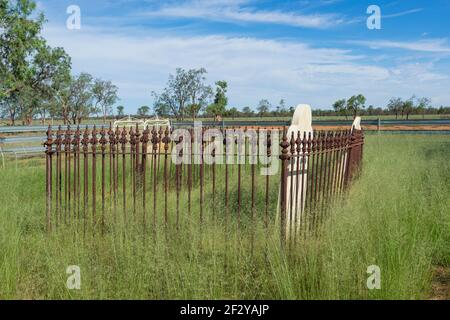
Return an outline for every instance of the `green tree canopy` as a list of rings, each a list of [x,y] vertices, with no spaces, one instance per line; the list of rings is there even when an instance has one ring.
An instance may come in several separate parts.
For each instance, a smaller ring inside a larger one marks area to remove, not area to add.
[[[148,106],[144,105],[144,106],[139,107],[137,111],[137,114],[142,117],[148,116],[149,114],[150,108]]]
[[[365,107],[366,98],[361,94],[360,94],[350,97],[347,101],[347,111],[353,115],[353,117],[356,117],[360,111],[362,111]]]
[[[177,67],[175,75],[170,75],[166,86],[160,94],[152,92],[154,99],[154,109],[156,113],[164,113],[168,111],[171,115],[182,121],[187,113],[195,118],[199,111],[207,105],[211,92],[211,88],[204,83],[206,71],[205,68],[185,70]]]
[[[224,116],[226,113],[226,108],[228,101],[228,99],[226,95],[228,86],[226,81],[218,81],[214,84],[216,84],[216,88],[214,98],[214,102],[207,107],[206,110],[207,113],[212,115],[216,118],[219,116]]]
[[[334,110],[337,114],[344,115],[345,115],[347,119],[347,116],[346,99],[340,99],[333,103],[333,106],[332,106]]]
[[[117,102],[118,98],[117,94],[118,90],[118,87],[114,85],[111,81],[105,81],[101,79],[95,79],[94,83],[93,83],[92,87],[93,107],[95,112],[101,111],[103,115],[103,122],[106,123],[106,118],[112,111],[112,106]]]
[[[116,107],[117,111],[117,116],[119,117],[123,117],[124,115],[124,106],[120,105]]]
[[[259,114],[261,117],[265,115],[269,112],[271,106],[270,102],[266,99],[262,99],[258,104],[257,110]]]

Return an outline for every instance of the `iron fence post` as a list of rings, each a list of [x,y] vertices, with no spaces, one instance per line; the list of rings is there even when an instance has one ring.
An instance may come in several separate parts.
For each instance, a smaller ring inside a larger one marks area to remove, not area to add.
[[[281,244],[284,249],[286,239],[286,212],[287,200],[286,196],[287,190],[287,174],[288,162],[290,158],[288,148],[290,144],[286,135],[286,129],[284,128],[282,140],[280,144],[281,149],[281,153],[279,157],[281,160],[281,170],[280,193],[280,214],[281,240]]]

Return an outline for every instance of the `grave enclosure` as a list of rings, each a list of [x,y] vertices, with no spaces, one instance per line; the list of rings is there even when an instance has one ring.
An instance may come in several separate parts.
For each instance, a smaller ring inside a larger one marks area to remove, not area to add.
[[[250,229],[258,222],[267,227],[272,224],[279,224],[281,243],[294,242],[307,235],[316,233],[325,218],[334,199],[341,197],[360,170],[363,152],[364,136],[357,117],[351,129],[339,131],[313,131],[311,125],[311,108],[307,105],[299,105],[293,117],[292,125],[282,131],[257,130],[255,135],[244,136],[243,140],[236,140],[235,130],[215,129],[224,139],[220,140],[214,136],[208,138],[204,128],[199,147],[194,146],[194,129],[189,128],[187,137],[177,135],[167,128],[146,128],[142,131],[137,128],[106,128],[53,130],[49,126],[46,143],[46,224],[48,232],[57,232],[62,226],[74,224],[84,232],[109,233],[117,224],[137,226],[136,230],[146,236],[155,238],[160,229],[164,232],[178,231],[190,224],[197,224],[206,228],[211,221],[224,227],[235,226],[237,231]],[[270,159],[269,164],[256,161],[256,153]],[[226,159],[241,159],[227,165],[219,160],[223,154]],[[189,160],[185,162],[171,161],[174,154]],[[280,169],[269,175],[262,175],[272,166]],[[246,152],[238,154],[238,149]]]

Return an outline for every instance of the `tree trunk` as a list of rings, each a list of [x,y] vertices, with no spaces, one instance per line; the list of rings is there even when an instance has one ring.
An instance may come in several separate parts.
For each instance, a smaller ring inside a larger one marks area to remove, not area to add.
[[[10,118],[12,127],[13,126],[15,126],[15,112],[10,112]]]

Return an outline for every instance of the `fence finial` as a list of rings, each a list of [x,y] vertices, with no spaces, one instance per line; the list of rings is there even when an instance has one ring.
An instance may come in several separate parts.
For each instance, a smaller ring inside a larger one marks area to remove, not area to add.
[[[164,150],[166,154],[169,148],[169,144],[171,140],[170,141],[169,130],[167,126],[164,132],[164,136],[162,140],[162,141],[164,144]]]
[[[96,150],[98,141],[97,136],[98,133],[95,124],[92,131],[92,135],[90,143],[91,143],[91,148],[94,153]]]
[[[153,152],[154,150],[155,154],[158,149],[158,135],[157,131],[153,125],[152,129],[151,134],[152,132],[152,138],[151,140],[153,148]]]
[[[105,154],[106,148],[107,139],[106,138],[106,132],[104,127],[103,125],[100,131],[100,138],[101,136],[99,143],[100,141],[101,146],[101,150],[103,155]]]
[[[136,142],[137,142],[135,133],[132,126],[131,126],[129,130],[130,141],[130,149],[132,154],[135,153],[136,149]]]
[[[53,143],[53,135],[51,126],[49,124],[46,134],[47,134],[47,138],[44,144],[46,147],[46,152],[49,153],[51,152]]]

